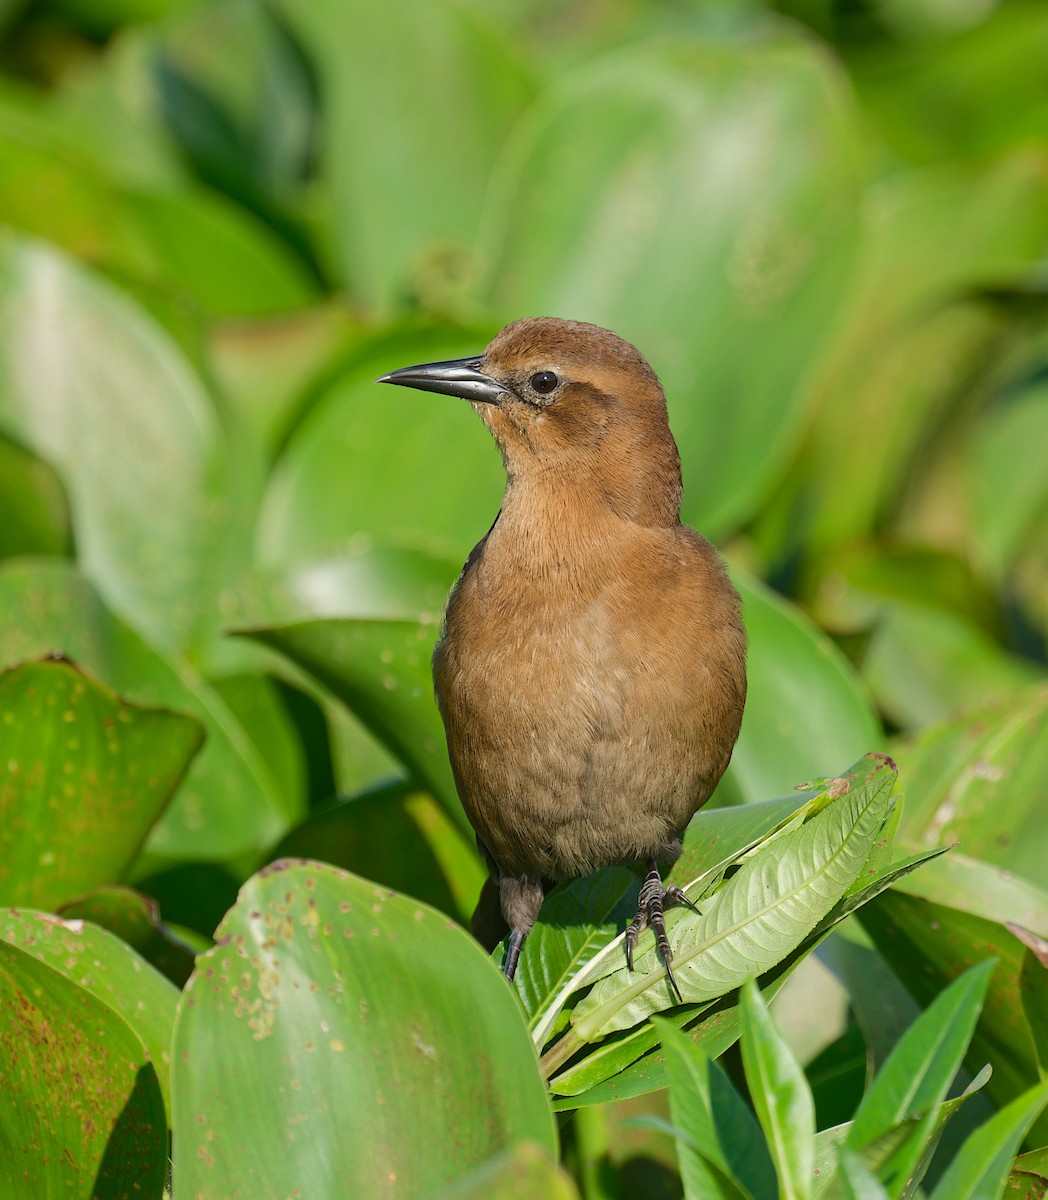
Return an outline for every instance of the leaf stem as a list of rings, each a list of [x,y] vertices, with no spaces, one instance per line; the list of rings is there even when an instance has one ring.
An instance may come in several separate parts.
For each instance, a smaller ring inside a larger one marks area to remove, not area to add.
[[[574,1028],[569,1027],[564,1034],[545,1054],[540,1057],[540,1068],[544,1079],[548,1080],[580,1049],[586,1044]]]

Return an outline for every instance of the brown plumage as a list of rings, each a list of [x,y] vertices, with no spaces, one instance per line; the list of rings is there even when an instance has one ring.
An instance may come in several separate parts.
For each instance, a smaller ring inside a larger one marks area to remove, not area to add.
[[[681,481],[678,451],[668,425],[665,397],[655,373],[632,345],[596,325],[550,318],[526,318],[506,326],[480,357],[402,369],[381,381],[467,397],[493,435],[504,458],[508,480],[501,510],[488,534],[473,551],[448,601],[444,630],[433,659],[435,687],[459,793],[490,869],[511,936],[504,967],[512,978],[521,946],[538,914],[545,886],[612,864],[646,864],[648,873],[626,941],[629,964],[639,931],[651,923],[668,970],[670,954],[662,920],[663,901],[688,901],[679,888],[663,888],[656,865],[677,858],[680,836],[694,812],[708,799],[728,763],[740,726],[745,696],[745,639],[738,598],[708,540],[680,523]],[[483,898],[473,925],[483,922]]]

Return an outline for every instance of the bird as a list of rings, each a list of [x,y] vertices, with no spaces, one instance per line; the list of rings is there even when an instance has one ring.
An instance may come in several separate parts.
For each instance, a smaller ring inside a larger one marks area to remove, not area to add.
[[[376,381],[468,400],[492,435],[503,458],[507,482],[497,519],[470,555],[449,597],[432,663],[434,686],[457,790],[490,873],[471,926],[491,950],[508,933],[502,971],[511,979],[549,887],[614,864],[643,871],[636,914],[625,931],[626,962],[631,972],[640,932],[650,927],[675,1000],[681,1002],[664,921],[665,906],[692,903],[681,888],[663,883],[661,869],[680,857],[682,832],[721,780],[738,737],[745,702],[747,641],[738,594],[711,542],[681,521],[682,482],[679,452],[670,429],[665,394],[656,373],[634,345],[599,325],[553,317],[524,317],[505,326],[478,356],[398,368]],[[502,919],[491,932],[491,906],[496,898]]]

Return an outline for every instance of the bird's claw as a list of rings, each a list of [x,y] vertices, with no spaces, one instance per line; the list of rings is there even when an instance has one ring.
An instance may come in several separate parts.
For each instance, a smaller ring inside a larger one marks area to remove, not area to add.
[[[700,910],[677,885],[663,885],[657,865],[651,861],[638,897],[638,910],[625,932],[625,947],[628,970],[633,971],[634,952],[641,932],[650,925],[655,937],[657,954],[665,969],[669,983],[678,1003],[683,1003],[683,997],[672,970],[671,964],[673,955],[666,931],[663,911],[666,904],[682,903],[696,913]]]

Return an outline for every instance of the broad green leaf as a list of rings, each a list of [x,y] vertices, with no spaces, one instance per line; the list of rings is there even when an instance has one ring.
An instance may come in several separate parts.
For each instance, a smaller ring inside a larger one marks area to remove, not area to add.
[[[127,1023],[144,1047],[163,1097],[165,1107],[170,1113],[170,1046],[179,992],[177,988],[149,965],[119,937],[83,919],[57,916],[28,909],[4,908],[0,910],[0,939],[43,963],[112,1010]]]
[[[317,0],[307,6],[282,0],[277,6],[311,52],[320,76],[331,133],[321,151],[340,279],[362,307],[385,314],[413,293],[425,292],[427,277],[455,267],[473,241],[493,163],[513,122],[531,97],[524,57],[492,21],[465,4],[402,0],[396,4],[346,5],[337,0]]]
[[[395,782],[326,807],[289,832],[266,857],[266,862],[276,858],[305,858],[324,861],[416,898],[468,924],[487,870],[480,863],[473,844],[430,795],[407,783]]]
[[[129,705],[64,660],[29,663],[0,674],[0,838],[0,898],[4,902],[50,909],[92,888],[119,880],[132,862],[148,832],[165,807],[201,743],[203,732],[197,721],[181,714]]]
[[[713,1000],[765,972],[795,949],[843,897],[860,873],[887,816],[895,772],[871,769],[868,779],[856,775],[847,790],[805,823],[752,857],[704,904],[702,914],[678,921],[671,934],[675,975],[686,1002]],[[574,1034],[584,1042],[616,1030],[629,1028],[649,1014],[672,1006],[674,1001],[653,945],[638,955],[635,973],[623,968],[598,982],[573,1013]]]
[[[354,330],[340,304],[326,303],[283,318],[227,322],[211,327],[208,340],[209,356],[221,394],[231,416],[235,418],[240,442],[239,453],[244,454],[244,442],[254,448],[261,465],[268,467],[290,435],[312,397],[312,389]]]
[[[968,1066],[974,1070],[991,1061],[994,1070],[985,1093],[1000,1106],[1039,1081],[1034,1045],[1022,1006],[1020,979],[1024,947],[1005,927],[987,919],[891,891],[861,911],[861,922],[881,953],[918,1002],[926,1005],[949,982],[992,955],[998,960],[968,1054]],[[1048,1121],[1042,1120],[1037,1130],[1048,1129]]]
[[[257,542],[259,560],[266,566],[282,567],[332,558],[371,540],[387,545],[421,548],[453,559],[448,585],[474,545],[486,534],[498,512],[506,478],[498,451],[477,415],[460,399],[375,384],[376,377],[401,366],[480,353],[496,330],[435,329],[416,325],[398,328],[357,348],[293,433],[271,475],[259,518]]]
[[[158,644],[179,649],[198,645],[217,625],[215,595],[223,574],[225,459],[217,422],[203,386],[169,336],[123,294],[47,246],[9,234],[0,239],[0,429],[49,462],[63,479],[69,498],[79,562],[108,602]]]
[[[1040,785],[1048,769],[1048,686],[1040,685],[1018,692],[994,707],[971,713],[921,734],[916,740],[897,748],[897,756],[910,798],[903,824],[903,835],[925,845],[956,841],[978,849],[978,857],[1035,880],[1043,878],[1048,851],[1048,829],[1040,800]]]
[[[294,813],[255,746],[217,694],[199,674],[180,659],[160,654],[107,608],[95,588],[69,564],[51,560],[24,560],[0,564],[0,667],[60,651],[106,682],[115,691],[138,704],[159,705],[191,714],[203,723],[207,737],[172,803],[150,835],[147,847],[157,855],[213,860],[258,853],[280,836]]]
[[[815,1122],[812,1095],[803,1071],[775,1027],[756,983],[750,980],[741,988],[741,1018],[740,1041],[744,1068],[751,1097],[779,1178],[779,1193],[783,1200],[803,1200],[810,1195],[814,1153]]]
[[[469,837],[470,827],[458,799],[447,753],[443,727],[433,696],[430,661],[438,630],[434,623],[399,620],[350,620],[328,619],[240,632],[280,652],[333,693],[424,782]]]
[[[200,960],[180,1005],[173,1046],[175,1141],[174,1188],[207,1199],[242,1194],[257,1200],[285,1196],[296,1186],[305,1195],[429,1196],[516,1142],[532,1140],[552,1154],[557,1149],[552,1117],[520,1008],[503,978],[469,936],[436,911],[332,867],[283,861],[251,878],[219,931],[219,944]]]
[[[61,906],[58,910],[66,928],[88,922],[112,933],[176,986],[182,988],[194,967],[194,950],[161,920],[159,908],[155,900],[128,887],[112,886],[100,888]],[[168,1062],[166,1047],[170,1040],[170,1025],[165,1036],[164,1063]],[[161,1080],[166,1080],[166,1066]]]
[[[769,1200],[777,1194],[775,1169],[757,1121],[722,1069],[693,1041],[660,1017],[653,1020],[666,1053],[671,1117],[675,1126],[686,1137],[678,1138],[677,1150],[686,1197],[706,1197],[729,1200],[744,1196],[754,1200]]]
[[[879,723],[858,675],[833,643],[793,606],[755,580],[736,576],[734,581],[743,598],[745,620],[749,639],[747,702],[740,736],[720,792],[725,799],[755,801],[787,792],[796,782],[824,772],[827,762],[849,762],[884,743]]]
[[[1014,1157],[1025,1135],[1048,1102],[1048,1084],[1042,1084],[1021,1094],[972,1134],[948,1167],[931,1194],[931,1200],[998,1200],[1004,1193]]]
[[[0,1193],[10,1197],[63,1196],[79,1200],[126,1195],[159,1196],[166,1178],[168,1141],[163,1099],[154,1068],[144,1047],[129,1027],[108,1005],[38,959],[0,939],[0,1073],[5,1083],[0,1092]]]
[[[547,89],[513,134],[489,197],[480,248],[485,298],[491,310],[509,314],[546,313],[583,318],[607,326],[637,345],[666,384],[674,430],[682,451],[686,518],[717,537],[751,514],[794,447],[806,411],[800,383],[847,296],[854,243],[857,144],[850,99],[827,60],[808,41],[785,34],[705,41],[678,27],[672,38],[652,39],[586,61]]]
[[[896,1190],[906,1184],[913,1174],[934,1121],[934,1114],[963,1062],[994,967],[992,960],[970,970],[946,989],[906,1031],[865,1094],[851,1126],[846,1145],[856,1152],[867,1148],[907,1121],[917,1120],[913,1136],[907,1139],[882,1169],[882,1180],[886,1171]]]
[[[312,291],[303,268],[265,225],[250,213],[211,190],[169,182],[165,189],[128,186],[115,177],[108,162],[91,161],[90,147],[71,146],[60,131],[13,129],[9,126],[0,135],[0,219],[11,228],[37,236],[111,272],[169,290],[215,317],[246,317],[278,313],[302,307]]]

